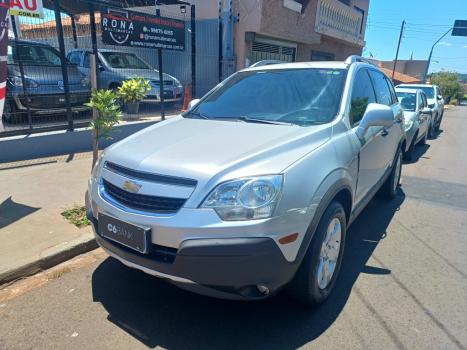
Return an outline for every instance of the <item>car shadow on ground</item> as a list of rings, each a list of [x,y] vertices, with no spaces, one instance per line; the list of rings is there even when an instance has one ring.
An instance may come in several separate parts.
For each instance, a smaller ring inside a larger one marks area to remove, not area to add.
[[[108,313],[108,320],[152,349],[157,346],[174,349],[187,348],[219,349],[254,348],[268,348],[295,349],[317,338],[330,327],[341,313],[350,295],[352,288],[360,273],[374,274],[386,279],[391,270],[367,265],[368,260],[379,243],[385,238],[388,225],[405,198],[403,191],[399,190],[396,198],[390,202],[375,197],[349,229],[341,273],[333,293],[326,303],[316,308],[305,307],[283,294],[263,301],[251,302],[225,301],[197,295],[182,290],[164,281],[126,267],[113,258],[108,258],[99,265],[93,273],[92,280],[93,301],[101,303]]]
[[[404,164],[413,164],[417,162],[418,162],[418,160],[424,156],[430,147],[430,145],[428,144],[417,144],[414,149],[413,152],[412,156],[410,160],[404,160]]]

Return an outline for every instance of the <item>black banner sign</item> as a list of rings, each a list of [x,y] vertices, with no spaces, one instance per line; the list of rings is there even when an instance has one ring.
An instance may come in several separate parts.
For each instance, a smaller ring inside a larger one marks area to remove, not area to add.
[[[185,48],[185,23],[184,21],[150,15],[143,13],[135,12],[122,9],[117,9],[101,7],[101,17],[102,39],[105,44],[147,48],[158,48],[183,51]]]

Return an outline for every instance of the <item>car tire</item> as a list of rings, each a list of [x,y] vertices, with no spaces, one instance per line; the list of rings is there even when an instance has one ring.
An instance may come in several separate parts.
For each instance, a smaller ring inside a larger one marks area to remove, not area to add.
[[[402,151],[403,150],[399,149],[396,155],[394,163],[389,176],[383,185],[380,191],[384,198],[391,200],[396,197],[397,191],[398,186],[399,188],[401,175],[402,165]]]
[[[418,134],[415,134],[411,143],[408,150],[403,154],[403,160],[407,161],[411,161],[413,159],[414,151],[416,145],[415,143],[418,136]]]
[[[442,123],[443,114],[441,114],[441,117],[440,115],[439,120],[436,124],[435,130],[437,133],[440,129],[441,121]]]
[[[328,298],[332,291],[337,280],[342,261],[345,246],[346,228],[347,223],[345,212],[341,203],[333,201],[326,209],[320,220],[306,254],[293,280],[289,285],[287,289],[290,295],[302,303],[309,305],[317,305],[322,303]]]
[[[428,129],[428,137],[429,139],[433,139],[435,138],[435,134],[433,122],[431,123],[430,124],[430,125]]]
[[[10,100],[6,100],[4,106],[4,108],[2,118],[4,121],[10,124],[14,124],[19,122],[21,118],[21,114],[17,111],[16,107],[14,104],[14,102]]]
[[[427,144],[427,140],[429,131],[427,130],[425,133],[424,137],[420,140],[420,145],[425,145]]]

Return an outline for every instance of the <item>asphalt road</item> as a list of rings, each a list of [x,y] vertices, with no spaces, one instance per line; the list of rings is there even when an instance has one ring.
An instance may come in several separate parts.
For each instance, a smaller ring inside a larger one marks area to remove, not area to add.
[[[200,349],[274,348],[291,349],[301,347],[323,349],[467,349],[467,155],[467,108],[459,107],[446,113],[440,134],[426,146],[417,148],[417,161],[403,167],[403,187],[394,201],[373,200],[350,229],[341,277],[331,298],[321,307],[312,309],[304,307],[282,295],[263,302],[235,302],[218,300],[192,294],[137,271],[125,267],[115,260],[105,257],[53,280],[14,299],[0,304],[0,349],[137,349],[141,348]]]

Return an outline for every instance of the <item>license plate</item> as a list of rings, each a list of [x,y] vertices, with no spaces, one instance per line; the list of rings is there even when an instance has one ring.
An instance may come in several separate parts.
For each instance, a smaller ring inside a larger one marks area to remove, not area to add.
[[[116,242],[141,253],[148,253],[149,245],[150,247],[151,230],[146,228],[141,227],[125,222],[104,214],[99,214],[98,221],[98,229],[101,236]]]

